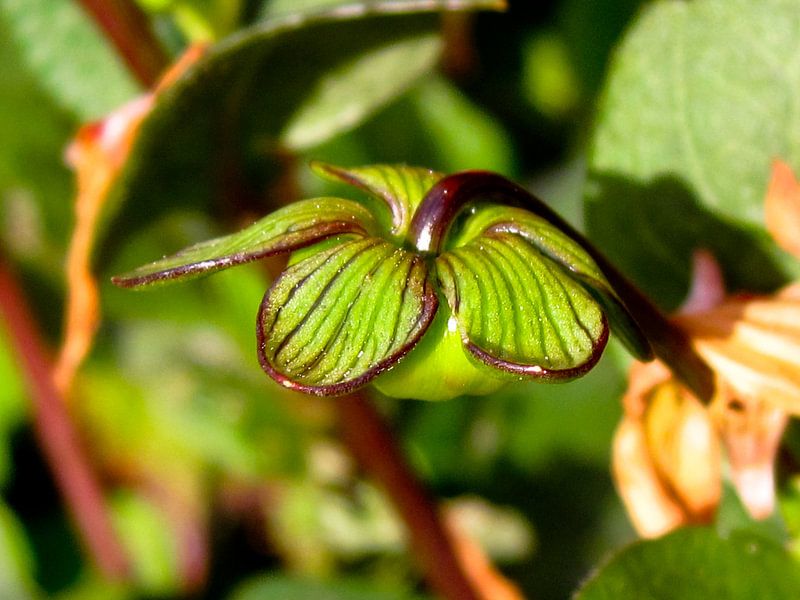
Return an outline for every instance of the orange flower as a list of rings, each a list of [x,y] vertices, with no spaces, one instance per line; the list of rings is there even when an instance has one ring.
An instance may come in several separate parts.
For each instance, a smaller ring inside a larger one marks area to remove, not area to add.
[[[624,398],[625,416],[616,433],[613,452],[613,469],[616,483],[636,529],[645,537],[657,536],[685,524],[710,521],[721,496],[722,448],[730,471],[731,480],[745,506],[755,519],[770,516],[775,506],[774,461],[789,414],[800,415],[800,284],[792,284],[772,296],[734,296],[725,298],[718,267],[711,256],[700,251],[695,260],[695,275],[689,299],[674,321],[688,333],[696,349],[716,374],[716,395],[707,409],[676,381],[661,363],[635,364],[631,370],[628,389]],[[800,186],[787,166],[776,161],[765,207],[767,226],[780,246],[800,258]]]

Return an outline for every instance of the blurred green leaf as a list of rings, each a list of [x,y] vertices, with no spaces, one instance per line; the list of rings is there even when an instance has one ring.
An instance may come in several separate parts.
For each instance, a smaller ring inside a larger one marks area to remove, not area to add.
[[[27,414],[27,398],[13,352],[9,345],[4,329],[0,325],[0,489],[2,489],[12,474],[13,469],[11,451],[11,436],[18,426],[24,422]]]
[[[556,386],[515,386],[501,392],[494,417],[504,442],[501,452],[522,472],[543,474],[555,461],[564,460],[605,468],[609,464],[611,439],[622,413],[619,399],[625,387],[625,365],[630,360],[622,346],[612,340],[598,365],[583,377],[567,384]]]
[[[133,96],[137,91],[137,86],[123,64],[76,1],[68,0],[0,0],[0,18],[11,33],[13,41],[19,48],[28,70],[57,103],[83,121],[94,119],[104,115]]]
[[[768,540],[749,533],[738,532],[724,538],[711,528],[687,528],[678,530],[660,539],[634,543],[594,574],[576,595],[574,600],[615,600],[626,598],[705,600],[712,598],[731,600],[751,600],[755,598],[768,598],[772,600],[793,599],[800,595],[800,574],[797,565],[781,547]]]
[[[101,575],[95,572],[88,572],[81,577],[78,581],[66,590],[51,597],[51,600],[130,600],[136,598],[136,594],[132,587],[123,583],[118,583],[110,582]]]
[[[554,33],[545,33],[529,40],[524,49],[523,88],[527,101],[543,114],[551,118],[564,118],[577,107],[581,97],[581,90],[569,58],[568,49],[562,37]]]
[[[27,542],[24,530],[11,510],[0,500],[0,598],[5,598],[17,600],[31,600],[41,597],[34,584],[34,558]]]
[[[434,13],[458,6],[464,9],[497,8],[497,2],[486,0],[464,0],[452,3],[405,0],[389,5],[366,3],[338,9],[270,20],[234,34],[216,45],[172,87],[160,96],[151,115],[146,119],[117,188],[121,199],[149,218],[167,206],[177,204],[203,205],[214,199],[262,197],[272,170],[279,166],[282,153],[308,148],[353,127],[408,88],[420,76],[434,67],[440,45]]]
[[[137,0],[144,10],[157,14],[164,13],[171,15],[183,34],[191,41],[205,41],[214,40],[232,31],[236,26],[242,11],[242,0]]]
[[[265,575],[247,582],[230,596],[228,600],[263,600],[267,598],[273,598],[283,600],[423,600],[422,597],[395,590],[388,590],[368,581],[349,580],[333,581],[325,583],[295,578]]]
[[[676,306],[686,290],[690,254],[697,247],[709,248],[721,261],[732,287],[758,290],[776,286],[799,268],[778,251],[763,229],[763,203],[773,158],[780,157],[796,169],[800,168],[800,125],[791,109],[800,99],[800,72],[795,68],[800,52],[794,41],[800,33],[800,17],[793,3],[779,0],[754,3],[746,0],[700,0],[692,3],[660,2],[647,6],[627,35],[611,65],[590,154],[586,217],[590,235],[613,259],[665,305]]]
[[[164,514],[143,498],[133,493],[119,491],[111,498],[110,507],[114,524],[132,561],[134,577],[139,588],[149,595],[163,595],[176,593],[180,588],[177,545],[174,529]]]
[[[71,190],[70,176],[62,160],[63,148],[72,132],[73,120],[42,89],[24,66],[21,54],[9,38],[8,26],[0,13],[0,94],[0,138],[3,142],[0,146],[0,236],[7,251],[16,259],[33,266],[54,279],[61,277],[60,262],[52,258],[61,254],[71,218],[71,208],[68,201]]]
[[[434,74],[425,77],[406,94],[396,100],[353,131],[341,134],[325,143],[303,151],[305,157],[336,164],[351,165],[377,163],[394,164],[398,163],[421,164],[443,173],[455,172],[470,169],[483,169],[510,175],[517,172],[517,158],[510,136],[502,123],[458,90],[456,86],[440,75]],[[304,177],[304,188],[313,195],[332,192],[313,181]]]
[[[411,91],[410,98],[415,116],[420,123],[409,130],[414,134],[427,136],[433,154],[442,164],[437,166],[445,172],[453,172],[470,169],[484,169],[510,175],[516,171],[515,159],[507,135],[501,123],[470,100],[451,83],[439,75],[426,78]],[[422,161],[422,157],[414,156],[416,162]]]
[[[744,532],[760,536],[780,545],[785,544],[788,540],[788,534],[787,527],[778,511],[774,511],[769,517],[757,520],[752,517],[740,498],[734,486],[727,480],[723,486],[723,493],[715,515],[715,526],[721,537],[726,538],[733,532]]]

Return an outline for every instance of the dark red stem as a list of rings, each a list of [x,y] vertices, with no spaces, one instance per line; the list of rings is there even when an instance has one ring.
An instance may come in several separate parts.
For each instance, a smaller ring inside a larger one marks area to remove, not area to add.
[[[436,506],[409,468],[404,458],[395,444],[391,433],[368,399],[359,392],[332,400],[337,405],[340,428],[343,438],[358,462],[365,472],[375,479],[388,495],[406,526],[409,533],[412,550],[418,564],[424,571],[426,579],[433,590],[448,600],[481,600],[481,596],[472,585],[457,558],[453,542],[448,535]]]
[[[56,388],[52,376],[52,366],[35,321],[28,307],[25,296],[9,267],[0,256],[0,313],[22,370],[32,403],[34,429],[38,442],[81,538],[93,561],[106,577],[113,580],[124,580],[129,573],[128,560],[111,522],[99,482],[93,471],[68,414],[66,403]]]
[[[150,88],[154,86],[163,70],[167,67],[170,61],[151,29],[147,16],[140,10],[136,3],[129,0],[78,0],[81,5],[103,31],[109,41],[113,43],[118,53],[126,63],[128,67],[143,87]]]
[[[596,262],[621,300],[644,332],[655,353],[702,401],[710,402],[714,392],[714,373],[696,352],[686,334],[675,325],[586,238],[530,192],[501,176],[490,172],[468,171],[444,177],[427,193],[410,224],[409,239],[420,252],[439,254],[449,228],[458,212],[471,202],[479,200],[519,206],[547,220],[580,245]]]

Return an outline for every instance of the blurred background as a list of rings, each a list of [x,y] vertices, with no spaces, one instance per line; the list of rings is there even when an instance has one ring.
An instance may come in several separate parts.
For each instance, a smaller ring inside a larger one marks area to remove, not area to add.
[[[250,265],[174,288],[141,294],[114,289],[108,276],[237,226],[292,199],[346,190],[315,180],[305,165],[313,158],[348,166],[401,161],[449,172],[471,168],[491,169],[523,183],[580,228],[587,150],[599,94],[611,53],[640,5],[634,0],[511,2],[505,13],[448,14],[438,24],[445,44],[438,65],[350,129],[269,163],[264,194],[240,204],[196,203],[161,194],[150,206],[128,205],[110,222],[92,262],[100,280],[103,319],[93,348],[73,385],[67,407],[107,495],[112,520],[135,567],[131,583],[109,584],[87,561],[36,438],[29,395],[9,337],[0,331],[0,586],[8,598],[106,599],[151,598],[323,598],[326,583],[357,598],[422,598],[424,586],[407,548],[403,528],[383,493],[361,473],[335,433],[332,399],[309,398],[283,390],[263,375],[255,355],[254,317],[266,285],[261,267]],[[586,378],[564,385],[519,384],[487,397],[466,397],[439,403],[376,398],[416,473],[493,561],[528,596],[544,600],[567,597],[598,562],[634,537],[609,476],[610,441],[619,414],[628,355],[613,340],[600,364]],[[4,259],[16,274],[50,349],[62,340],[66,288],[64,265],[73,225],[74,177],[65,163],[65,149],[82,123],[100,118],[140,93],[140,87],[82,6],[72,0],[0,0],[0,242]],[[251,23],[330,2],[307,0],[138,0],[165,52],[176,57],[190,41],[221,38]]]

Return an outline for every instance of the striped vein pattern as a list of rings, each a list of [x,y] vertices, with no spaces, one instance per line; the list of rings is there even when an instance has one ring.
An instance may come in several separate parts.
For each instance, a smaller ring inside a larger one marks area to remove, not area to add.
[[[604,314],[595,300],[563,267],[518,235],[501,231],[490,231],[466,244],[445,252],[436,261],[437,273],[442,290],[455,317],[465,346],[473,355],[492,366],[517,374],[545,378],[570,378],[585,372],[598,360],[608,338],[608,327]]]
[[[327,395],[348,392],[372,379],[411,349],[422,336],[433,318],[438,304],[435,292],[429,282],[427,266],[420,257],[378,238],[362,238],[348,241],[315,254],[289,268],[276,280],[265,296],[258,318],[259,354],[262,366],[270,375],[285,386],[309,393]]]
[[[487,233],[508,233],[517,235],[524,239],[533,247],[569,272],[575,280],[587,290],[601,306],[607,317],[614,332],[634,356],[646,361],[650,355],[650,346],[640,328],[617,295],[596,263],[578,243],[548,221],[526,210],[507,206],[485,204],[478,207],[451,244],[456,247]]]
[[[407,232],[415,210],[429,190],[443,177],[441,173],[418,167],[387,165],[377,165],[347,169],[315,161],[311,166],[316,172],[326,178],[344,182],[357,186],[374,197],[383,201],[391,213],[391,233],[398,238],[403,238]]]

